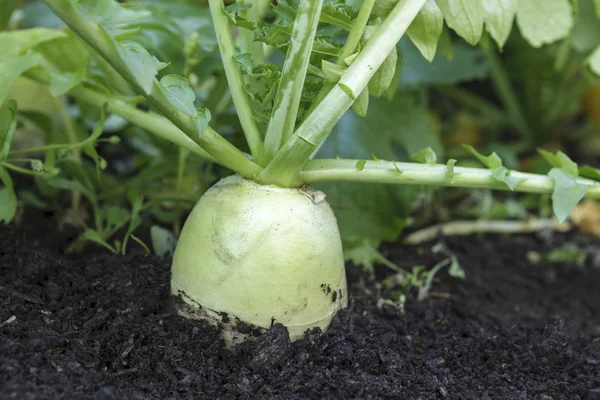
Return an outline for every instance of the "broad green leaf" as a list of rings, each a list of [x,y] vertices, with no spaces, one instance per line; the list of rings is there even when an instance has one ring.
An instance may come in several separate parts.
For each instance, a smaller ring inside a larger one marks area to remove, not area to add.
[[[559,168],[554,168],[547,174],[553,179],[555,184],[552,196],[553,210],[558,219],[562,223],[567,219],[572,209],[583,199],[588,187],[585,185],[578,183],[575,176]]]
[[[191,116],[195,116],[197,111],[194,103],[196,99],[196,95],[189,85],[188,80],[181,76],[170,74],[172,75],[165,75],[160,81],[163,92],[172,105],[187,115]]]
[[[561,151],[559,151],[554,154],[542,149],[538,149],[538,152],[554,167],[559,168],[563,170],[569,174],[578,177],[578,167],[576,163],[569,158],[566,154]]]
[[[51,81],[49,87],[50,92],[53,96],[57,97],[62,95],[66,93],[74,87],[81,83],[85,78],[87,74],[86,69],[80,68],[73,72],[51,73]]]
[[[143,10],[132,7],[125,7],[116,1],[110,0],[69,0],[72,5],[88,20],[101,25],[109,24],[114,25],[119,25],[129,23],[136,22],[150,15],[149,10]]]
[[[131,41],[117,43],[117,50],[122,60],[128,68],[132,76],[147,95],[151,93],[155,77],[160,69],[164,68],[167,64],[160,61],[153,56],[139,43]]]
[[[572,6],[569,0],[519,0],[517,14],[517,23],[523,36],[529,43],[532,47],[540,47],[545,44],[549,44],[568,36],[574,23]]]
[[[435,0],[442,12],[447,25],[472,45],[477,44],[481,37],[483,31],[484,15],[483,6],[481,0]]]
[[[0,221],[2,221],[6,224],[10,223],[14,217],[16,213],[17,207],[17,199],[14,190],[13,184],[10,176],[4,168],[0,166],[0,182],[2,182],[5,187],[0,188]]]
[[[129,219],[130,215],[128,210],[124,208],[117,206],[111,206],[106,209],[105,213],[106,225],[107,225],[105,230],[109,233],[116,228],[118,228],[124,224]]]
[[[502,48],[506,42],[511,31],[516,14],[519,0],[483,0],[484,17],[486,26],[486,29],[497,43],[499,48]]]
[[[48,42],[42,43],[35,48],[43,55],[45,60],[49,61],[54,66],[60,70],[66,72],[73,72],[79,69],[86,69],[90,66],[91,57],[89,49],[83,41],[71,30],[65,30],[65,37],[60,37]]]
[[[396,76],[396,70],[398,62],[398,56],[396,48],[393,49],[369,82],[368,87],[369,94],[375,97],[380,97],[386,92]]]
[[[168,255],[173,253],[177,242],[175,235],[171,232],[159,226],[155,225],[151,227],[151,237],[153,248],[156,254],[160,257],[164,257]]]
[[[588,62],[590,67],[593,72],[599,75],[600,75],[600,46],[598,46],[591,55]]]
[[[17,123],[17,105],[15,101],[10,101],[5,105],[0,107],[0,159],[3,159],[7,157],[10,151],[11,145],[15,135]]]
[[[24,72],[40,64],[43,61],[39,55],[25,55],[14,57],[9,57],[5,58],[0,54],[0,105],[4,102],[9,92],[10,88],[17,78]]]
[[[20,55],[42,43],[47,41],[66,36],[64,32],[56,29],[38,28],[32,28],[34,29],[18,30],[14,31],[0,32],[0,55],[12,56],[16,56]]]
[[[414,162],[430,164],[436,164],[437,160],[437,156],[435,152],[432,148],[428,146],[416,153],[410,155],[410,160]]]
[[[440,36],[443,30],[443,17],[442,12],[434,0],[428,0],[423,7],[415,19],[409,27],[407,31],[408,36],[426,59],[431,62],[435,56]]]

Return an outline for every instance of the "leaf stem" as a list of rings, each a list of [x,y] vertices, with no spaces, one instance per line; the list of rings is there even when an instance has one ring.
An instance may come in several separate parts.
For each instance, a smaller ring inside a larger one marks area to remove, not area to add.
[[[479,188],[501,190],[509,190],[507,186],[494,178],[492,170],[487,169],[460,167],[454,167],[454,176],[445,165],[438,164],[434,165],[385,161],[366,161],[363,166],[362,160],[336,159],[322,159],[308,161],[300,173],[303,183],[313,183],[331,181],[344,181],[412,185],[425,185],[470,188]],[[515,187],[516,192],[539,193],[552,193],[554,189],[554,181],[550,176],[519,172],[511,169],[510,176],[521,180]],[[589,179],[577,178],[578,183],[588,186],[586,197],[600,199],[600,183]],[[356,167],[358,162],[361,162],[362,171]]]
[[[302,185],[299,173],[302,167],[325,140],[335,125],[367,85],[369,81],[396,45],[427,0],[409,0],[399,2],[381,25],[377,29],[352,64],[346,71],[338,83],[327,95],[319,107],[314,110],[284,145],[261,174],[259,179],[264,183],[272,183],[287,187],[296,187]]]
[[[100,26],[83,18],[74,10],[70,1],[66,0],[44,0],[45,4],[76,33],[86,42],[136,88],[137,92],[142,94],[164,115],[170,120],[194,142],[205,150],[221,163],[246,178],[253,179],[262,169],[250,160],[238,149],[215,131],[209,127],[203,132],[199,132],[192,118],[173,106],[163,93],[160,83],[155,79],[149,95],[140,87],[135,78],[121,59],[113,43],[102,30]]]
[[[289,139],[293,134],[304,83],[316,32],[323,0],[305,0],[300,2],[293,27],[283,69],[265,139],[265,148],[267,159],[271,160],[280,148],[282,143]]]
[[[260,165],[265,165],[264,150],[260,131],[253,117],[251,107],[247,96],[244,91],[244,83],[239,66],[235,63],[234,58],[236,53],[233,39],[228,20],[223,11],[224,5],[223,0],[209,0],[209,5],[216,34],[224,70],[226,74],[232,98],[243,130],[255,161]]]

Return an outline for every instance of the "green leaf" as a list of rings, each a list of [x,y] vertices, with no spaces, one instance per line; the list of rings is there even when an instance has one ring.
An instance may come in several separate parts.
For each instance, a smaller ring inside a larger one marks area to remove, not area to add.
[[[454,168],[457,161],[456,159],[449,159],[446,165],[447,169],[446,175],[449,182],[453,184],[455,175]]]
[[[4,184],[4,188],[0,188],[0,221],[2,221],[6,224],[10,223],[14,217],[16,213],[17,207],[17,199],[14,190],[13,184],[9,174],[4,168],[0,166],[0,181]]]
[[[366,160],[361,160],[356,163],[356,168],[358,171],[362,171],[364,168],[367,162]]]
[[[2,104],[7,98],[10,88],[17,78],[24,72],[38,65],[42,62],[42,58],[38,55],[33,54],[31,55],[26,55],[15,57],[9,57],[5,58],[0,54],[0,104]]]
[[[558,219],[562,223],[567,219],[571,211],[579,202],[584,197],[588,187],[585,185],[578,183],[575,176],[564,170],[559,168],[554,168],[547,174],[553,179],[555,184],[552,196],[553,210]]]
[[[470,145],[463,145],[463,147],[479,160],[483,164],[488,168],[491,169],[502,167],[502,161],[498,155],[493,151],[489,156],[485,156],[481,154]]]
[[[529,43],[532,47],[540,47],[545,44],[549,44],[568,36],[574,23],[572,6],[569,0],[519,0],[517,14],[517,23],[523,36]]]
[[[242,53],[244,54],[239,54],[235,55],[233,59],[240,67],[243,73],[247,74],[248,75],[252,75],[253,73],[253,67],[252,58],[251,54],[247,53]]]
[[[588,63],[592,71],[598,75],[600,75],[600,46],[598,46],[590,56]]]
[[[578,177],[578,167],[576,163],[569,158],[566,154],[561,151],[559,151],[554,154],[542,149],[538,149],[538,152],[554,167],[562,169],[569,174]]]
[[[323,4],[319,18],[321,22],[334,25],[349,31],[352,29],[352,22],[356,15],[353,9],[347,5],[345,1],[328,1]]]
[[[437,156],[434,150],[430,147],[426,147],[418,152],[410,155],[410,160],[414,162],[430,164],[436,164],[437,160]]]
[[[427,0],[427,1],[415,19],[409,27],[407,31],[408,36],[426,59],[431,62],[435,56],[439,39],[443,30],[443,17],[442,12],[434,0]]]
[[[242,16],[242,12],[252,6],[249,4],[244,4],[237,2],[227,6],[222,10],[224,14],[228,17],[232,24],[241,27],[251,30],[255,30],[255,24]]]
[[[597,16],[594,8],[594,4],[588,0],[578,0],[573,3],[578,6],[579,12],[570,36],[570,41],[573,48],[582,53],[588,53],[594,50],[600,43],[600,22]]]
[[[481,37],[483,31],[484,15],[483,6],[481,0],[436,0],[437,4],[442,11],[445,20],[448,26],[456,32],[468,42],[472,45],[477,44]]]
[[[360,116],[363,117],[367,115],[369,100],[369,91],[366,87],[359,95],[350,108]]]
[[[396,71],[398,56],[396,48],[393,49],[369,82],[368,87],[369,94],[375,97],[380,97],[386,92],[394,80],[396,75]]]
[[[487,30],[498,45],[499,49],[503,47],[510,34],[516,14],[519,0],[483,0],[484,17]]]
[[[599,19],[600,19],[600,0],[594,0],[596,10],[596,14]]]
[[[160,81],[163,92],[172,105],[184,113],[189,116],[196,116],[197,110],[194,104],[196,97],[194,92],[189,85],[188,80],[181,76],[171,74],[169,75],[165,75]]]
[[[584,177],[598,181],[600,181],[600,169],[596,168],[586,165],[579,167],[579,175],[583,177]]]
[[[0,159],[5,159],[9,154],[12,142],[15,135],[17,123],[17,105],[15,101],[11,100],[5,105],[0,108]]]
[[[85,68],[80,68],[73,72],[69,72],[57,73],[55,72],[51,73],[51,81],[49,86],[50,92],[53,96],[57,97],[62,95],[66,93],[74,87],[80,84],[86,76],[87,72]]]
[[[0,32],[0,55],[12,56],[13,57],[20,55],[44,42],[67,36],[66,34],[58,29],[38,28],[31,28],[33,29],[18,30],[14,31]]]
[[[344,251],[344,256],[345,260],[353,262],[356,266],[362,266],[367,272],[374,273],[374,264],[380,264],[385,265],[394,270],[398,271],[400,268],[389,260],[378,251],[378,249],[381,243],[377,240],[367,239],[349,239],[343,241]]]
[[[494,151],[488,156],[484,156],[475,150],[472,146],[468,145],[462,145],[467,150],[473,155],[488,168],[492,170],[492,176],[498,181],[506,184],[511,190],[515,190],[515,189],[518,184],[523,179],[511,176],[510,171],[505,167],[504,167],[501,159]]]
[[[146,94],[151,94],[155,77],[158,73],[158,71],[169,64],[161,62],[153,56],[139,43],[131,41],[117,43],[117,50],[122,60],[130,71],[131,75]]]
[[[83,240],[92,242],[100,245],[113,253],[117,253],[117,250],[105,240],[101,234],[95,230],[91,229],[86,229],[81,236]]]
[[[151,237],[153,248],[156,254],[160,257],[164,257],[168,255],[173,253],[177,242],[177,239],[173,233],[159,226],[155,225],[151,227]]]

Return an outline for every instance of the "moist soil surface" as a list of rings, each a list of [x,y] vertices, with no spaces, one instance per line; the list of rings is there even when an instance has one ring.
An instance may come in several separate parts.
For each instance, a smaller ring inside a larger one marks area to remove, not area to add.
[[[446,268],[437,273],[429,298],[418,302],[414,290],[408,293],[404,311],[381,300],[394,298],[379,282],[391,272],[377,268],[374,279],[357,267],[348,265],[350,307],[337,315],[327,333],[312,331],[303,339],[290,344],[285,328],[275,324],[268,332],[237,347],[235,352],[225,349],[218,330],[203,322],[184,319],[174,313],[169,290],[170,260],[145,255],[140,249],[120,257],[95,248],[78,255],[63,255],[64,237],[44,227],[53,225],[31,217],[19,226],[0,226],[0,399],[487,399],[600,399],[600,244],[578,234],[545,233],[513,236],[473,236],[441,239],[456,256],[468,277],[464,281],[449,277]],[[432,266],[444,257],[430,251],[432,243],[415,246],[392,245],[384,253],[401,267]],[[563,246],[576,246],[588,254],[585,262],[533,263],[527,253],[545,254]]]

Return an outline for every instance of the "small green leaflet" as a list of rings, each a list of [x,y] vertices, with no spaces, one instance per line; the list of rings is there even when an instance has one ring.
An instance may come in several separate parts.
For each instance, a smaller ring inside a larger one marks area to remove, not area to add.
[[[44,42],[52,40],[57,38],[66,37],[65,33],[57,29],[39,28],[31,28],[33,29],[16,30],[14,31],[0,32],[0,54],[10,56],[16,56],[24,54],[26,51],[31,49]]]
[[[398,56],[397,49],[394,48],[374,75],[369,82],[368,86],[369,94],[375,97],[380,97],[387,91],[396,76],[396,69],[398,62]]]
[[[0,108],[0,159],[6,158],[9,154],[11,145],[15,135],[17,123],[17,106],[16,101],[12,100]]]
[[[505,167],[503,165],[502,161],[498,155],[494,151],[488,156],[484,156],[475,150],[472,146],[468,145],[463,145],[463,147],[473,155],[488,168],[492,171],[492,176],[498,181],[504,183],[512,190],[516,189],[515,188],[522,179],[513,177],[510,175],[510,171]]]
[[[344,260],[351,261],[356,265],[362,266],[367,272],[372,273],[374,272],[374,264],[381,264],[386,266],[395,271],[400,271],[400,268],[389,260],[378,251],[381,241],[367,238],[354,238],[354,239],[343,240],[344,250]]]
[[[165,75],[160,81],[162,91],[173,106],[184,113],[189,116],[195,116],[197,111],[194,103],[196,99],[196,95],[189,85],[188,80],[180,76],[171,74],[169,75]]]
[[[579,176],[585,177],[591,179],[598,181],[600,181],[600,169],[591,167],[592,166],[585,165],[580,167],[579,168]]]
[[[555,184],[552,196],[553,210],[558,219],[562,223],[567,219],[571,211],[579,202],[584,197],[588,187],[585,185],[578,183],[573,175],[560,168],[554,168],[547,174],[553,179]]]
[[[410,160],[414,162],[430,164],[436,164],[437,160],[437,156],[434,150],[430,147],[426,147],[418,152],[410,155]]]
[[[561,151],[559,151],[554,154],[542,149],[538,149],[538,152],[554,167],[562,169],[569,174],[576,177],[578,176],[578,167],[576,163],[569,158],[566,154]]]
[[[139,43],[131,41],[125,42],[115,43],[118,52],[122,60],[129,70],[132,76],[146,94],[151,94],[155,77],[159,71],[169,64],[161,62],[153,56]]]
[[[572,6],[569,0],[518,0],[517,23],[523,36],[529,43],[532,47],[540,47],[545,44],[549,44],[568,36],[574,23]]]
[[[228,5],[222,9],[223,13],[228,17],[232,24],[241,27],[251,30],[255,30],[255,24],[243,17],[241,13],[252,6],[249,4],[243,4],[239,2]]]
[[[477,44],[481,37],[483,31],[484,15],[483,6],[481,0],[435,0],[442,12],[447,25],[472,45]]]
[[[502,48],[506,42],[511,31],[516,14],[519,0],[483,0],[484,17],[486,26],[486,29],[497,43],[499,48]]]
[[[364,168],[367,162],[366,160],[361,160],[356,163],[356,167],[358,171],[362,171]]]
[[[339,27],[347,31],[352,30],[352,24],[355,14],[351,7],[347,5],[345,1],[335,0],[337,1],[328,1],[323,4],[319,18],[320,22],[331,24]]]
[[[427,1],[415,19],[409,27],[407,31],[408,36],[426,59],[431,62],[435,56],[439,39],[443,30],[443,22],[444,20],[442,12],[434,0],[427,0]]]
[[[446,165],[447,169],[446,175],[451,184],[453,184],[455,175],[454,168],[457,161],[456,159],[449,159]]]
[[[366,87],[359,95],[354,102],[350,108],[360,116],[363,117],[367,115],[369,100],[369,91]]]
[[[236,54],[233,58],[233,59],[240,67],[243,73],[247,74],[248,75],[252,75],[253,73],[253,67],[252,58],[251,54],[247,53],[242,53],[244,54]]]

